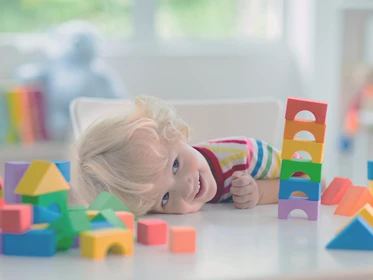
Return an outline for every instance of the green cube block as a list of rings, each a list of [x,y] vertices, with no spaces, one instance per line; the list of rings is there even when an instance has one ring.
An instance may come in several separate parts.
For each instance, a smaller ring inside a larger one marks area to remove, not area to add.
[[[67,212],[68,202],[68,191],[64,190],[64,191],[55,192],[42,195],[38,196],[30,196],[22,195],[21,199],[22,203],[32,204],[33,205],[38,205],[47,208],[52,204],[55,203],[59,208],[61,214]]]
[[[292,175],[297,172],[302,172],[306,174],[310,177],[310,181],[313,182],[321,182],[322,176],[322,164],[320,163],[314,163],[310,160],[302,159],[294,159],[290,160],[282,160],[281,166],[280,179],[283,180],[289,180]]]

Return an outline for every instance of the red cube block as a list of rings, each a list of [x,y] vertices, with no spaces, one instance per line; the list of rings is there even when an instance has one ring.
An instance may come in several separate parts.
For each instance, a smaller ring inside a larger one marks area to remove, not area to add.
[[[32,205],[28,204],[13,204],[9,205],[4,205],[0,210],[0,228],[2,231],[2,233],[24,233],[30,229],[33,222],[33,210]]]
[[[167,238],[168,226],[167,222],[160,219],[146,219],[148,220],[144,220],[138,221],[137,226],[137,242],[147,245],[163,245],[167,243]]]

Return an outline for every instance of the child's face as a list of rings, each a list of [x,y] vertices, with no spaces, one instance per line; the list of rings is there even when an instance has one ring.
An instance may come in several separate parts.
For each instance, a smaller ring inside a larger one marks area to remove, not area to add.
[[[179,213],[181,214],[198,211],[205,203],[209,201],[215,196],[217,189],[216,183],[207,161],[199,152],[186,143],[179,142],[171,147],[167,147],[168,161],[163,175],[155,186],[158,196],[156,205],[153,210],[159,213]]]

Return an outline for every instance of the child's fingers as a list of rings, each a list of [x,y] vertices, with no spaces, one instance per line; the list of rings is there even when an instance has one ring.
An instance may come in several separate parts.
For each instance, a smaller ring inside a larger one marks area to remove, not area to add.
[[[240,196],[234,195],[233,196],[233,201],[236,203],[245,203],[251,200],[252,195],[251,194],[248,194]]]
[[[232,186],[241,187],[248,185],[252,182],[253,178],[251,176],[247,175],[243,176],[237,178],[233,178],[232,182]]]
[[[235,203],[235,207],[239,209],[244,209],[253,208],[256,204],[254,200],[249,200],[251,201],[248,201],[244,203]]]
[[[240,187],[234,186],[231,187],[230,192],[233,194],[231,195],[241,196],[246,195],[251,193],[253,189],[250,184],[247,186]]]

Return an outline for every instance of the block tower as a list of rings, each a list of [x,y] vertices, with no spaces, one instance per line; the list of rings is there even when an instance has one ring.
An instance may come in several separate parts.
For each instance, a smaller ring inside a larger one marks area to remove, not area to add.
[[[322,165],[323,159],[325,134],[326,130],[326,123],[327,103],[308,100],[289,97],[287,101],[285,117],[285,125],[284,129],[281,161],[280,183],[278,209],[278,219],[287,219],[291,211],[297,209],[303,210],[307,215],[309,220],[318,220],[319,213],[321,194]],[[309,141],[309,140],[294,138],[299,131],[308,131],[314,136],[315,140]],[[314,114],[315,120],[296,119],[296,115],[302,111],[308,111]],[[311,156],[311,160],[305,159],[294,158],[295,153],[301,151],[305,151]],[[293,173],[303,172],[308,175],[310,179],[292,177]],[[293,197],[292,192],[303,192],[307,197]]]
[[[372,161],[368,161],[368,183],[369,189],[372,195],[373,195],[373,159]]]

